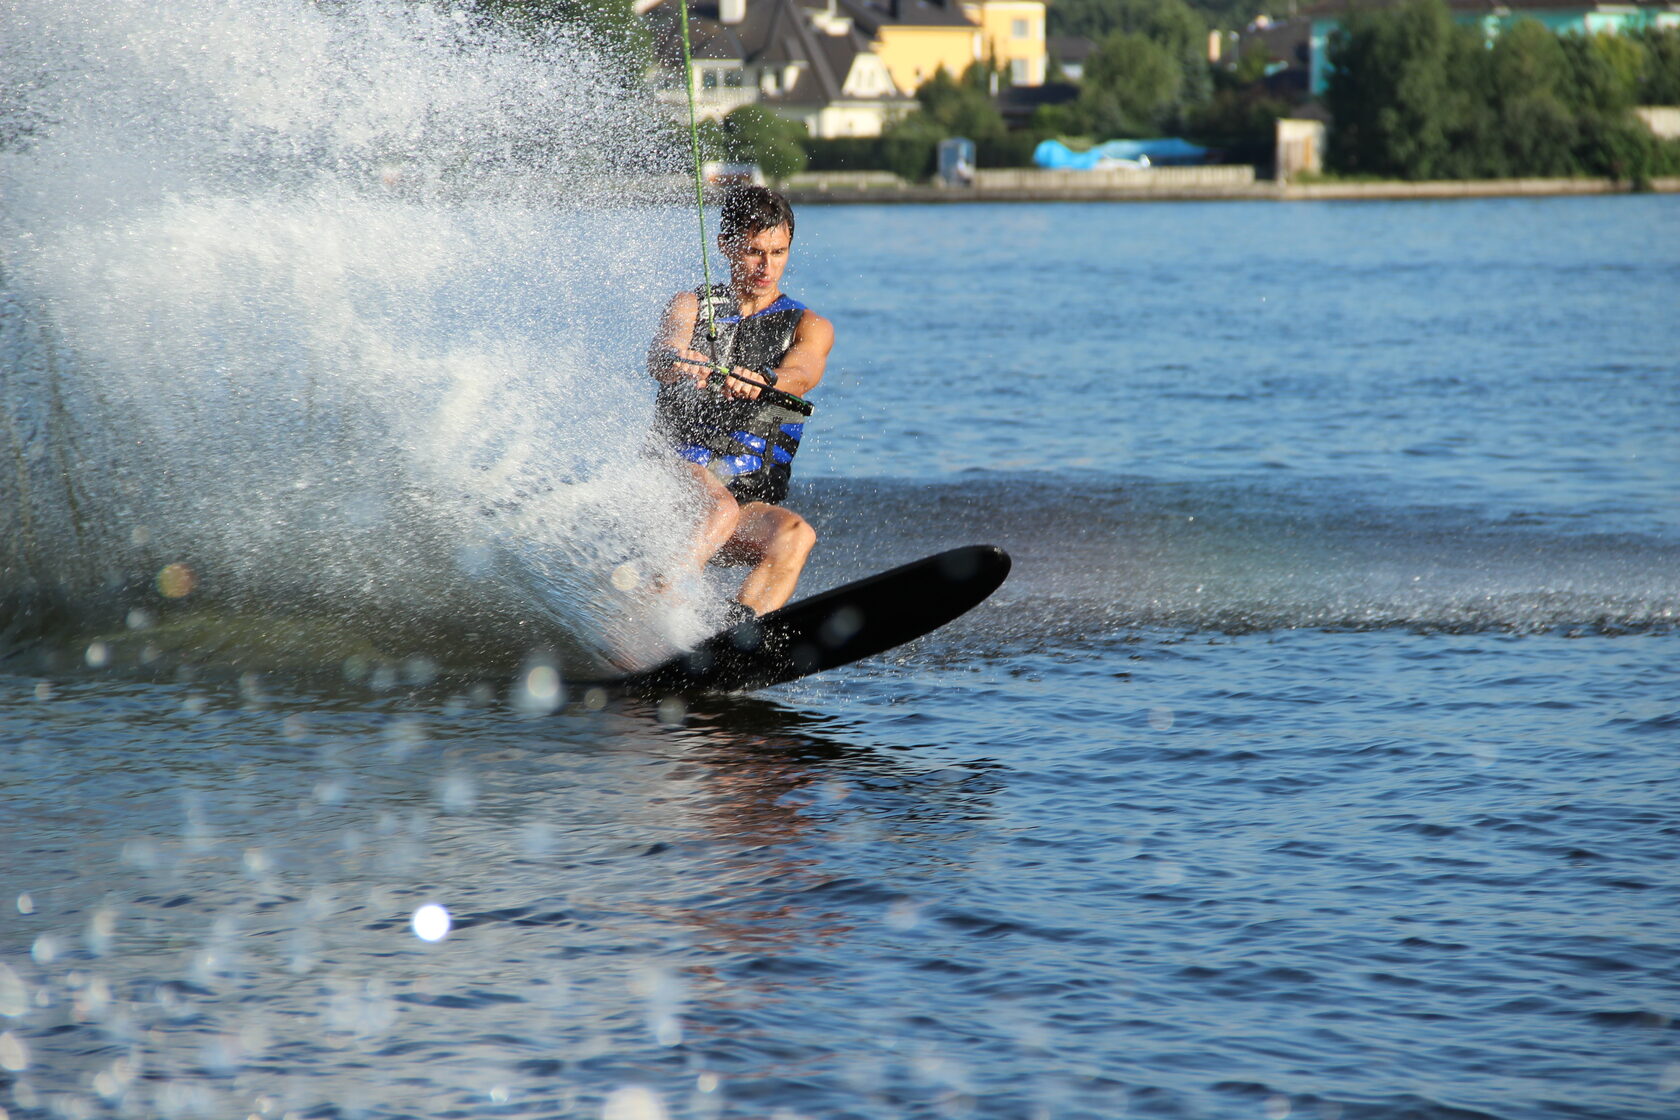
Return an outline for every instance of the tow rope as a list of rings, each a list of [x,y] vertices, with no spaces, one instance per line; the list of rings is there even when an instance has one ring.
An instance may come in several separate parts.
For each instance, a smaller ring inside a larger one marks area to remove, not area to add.
[[[707,337],[713,371],[727,375],[728,371],[718,361],[717,351],[718,337],[715,312],[710,295],[712,288],[709,266],[709,254],[706,236],[704,201],[704,180],[695,96],[688,13],[688,0],[676,0],[679,11],[684,82],[687,99],[689,129],[704,286],[707,297],[704,301],[707,324]]]

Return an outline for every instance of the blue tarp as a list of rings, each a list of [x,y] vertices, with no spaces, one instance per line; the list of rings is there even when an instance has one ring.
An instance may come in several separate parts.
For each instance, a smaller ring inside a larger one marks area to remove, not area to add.
[[[1042,168],[1080,170],[1094,169],[1105,165],[1128,164],[1138,165],[1199,163],[1207,156],[1207,149],[1178,138],[1160,138],[1141,140],[1116,140],[1097,145],[1087,151],[1076,152],[1057,140],[1047,138],[1034,148],[1033,163]]]

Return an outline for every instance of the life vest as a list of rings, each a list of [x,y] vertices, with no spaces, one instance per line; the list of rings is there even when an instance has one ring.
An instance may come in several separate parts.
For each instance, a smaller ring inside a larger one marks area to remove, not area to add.
[[[785,498],[791,476],[791,464],[813,407],[801,397],[775,389],[764,389],[756,400],[725,397],[722,391],[723,378],[715,373],[704,388],[686,377],[661,386],[658,399],[659,424],[681,457],[707,468],[740,501],[780,502]],[[791,347],[806,306],[784,294],[762,311],[742,317],[730,286],[713,285],[710,296],[717,329],[716,349],[707,337],[708,317],[700,308],[690,347],[715,356],[717,363],[730,368],[741,366],[757,371],[774,370]]]

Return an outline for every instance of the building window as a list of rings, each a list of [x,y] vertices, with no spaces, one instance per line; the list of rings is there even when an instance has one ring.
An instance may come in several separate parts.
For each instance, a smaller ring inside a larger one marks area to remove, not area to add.
[[[1011,34],[1014,39],[1025,39],[1029,38],[1029,24],[1027,20],[1023,19],[1013,19],[1011,26]]]
[[[1031,65],[1028,59],[1017,58],[1010,61],[1010,82],[1016,86],[1028,84],[1031,80]]]
[[[702,88],[710,90],[716,89],[718,85],[718,76],[715,70],[706,69],[702,71],[701,78],[701,84]]]
[[[743,74],[741,70],[731,69],[725,71],[723,76],[724,80],[723,84],[727,88],[741,88],[743,85]]]

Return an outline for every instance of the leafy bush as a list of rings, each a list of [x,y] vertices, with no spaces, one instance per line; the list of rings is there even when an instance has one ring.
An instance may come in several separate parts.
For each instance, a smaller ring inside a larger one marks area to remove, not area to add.
[[[723,119],[722,132],[729,159],[757,163],[767,178],[779,182],[806,169],[808,158],[803,142],[808,134],[803,123],[784,118],[759,105],[747,104],[735,108]]]
[[[1372,174],[1405,179],[1601,175],[1637,183],[1646,182],[1673,158],[1630,110],[1650,87],[1655,64],[1649,37],[1559,35],[1530,20],[1518,20],[1485,48],[1480,30],[1454,23],[1443,0],[1414,0],[1399,9],[1352,11],[1330,45],[1331,72],[1325,100],[1334,120],[1328,143],[1330,169],[1344,175]]]
[[[1648,29],[1634,38],[1645,49],[1646,63],[1641,72],[1637,98],[1640,104],[1649,105],[1680,106],[1680,28]]]

